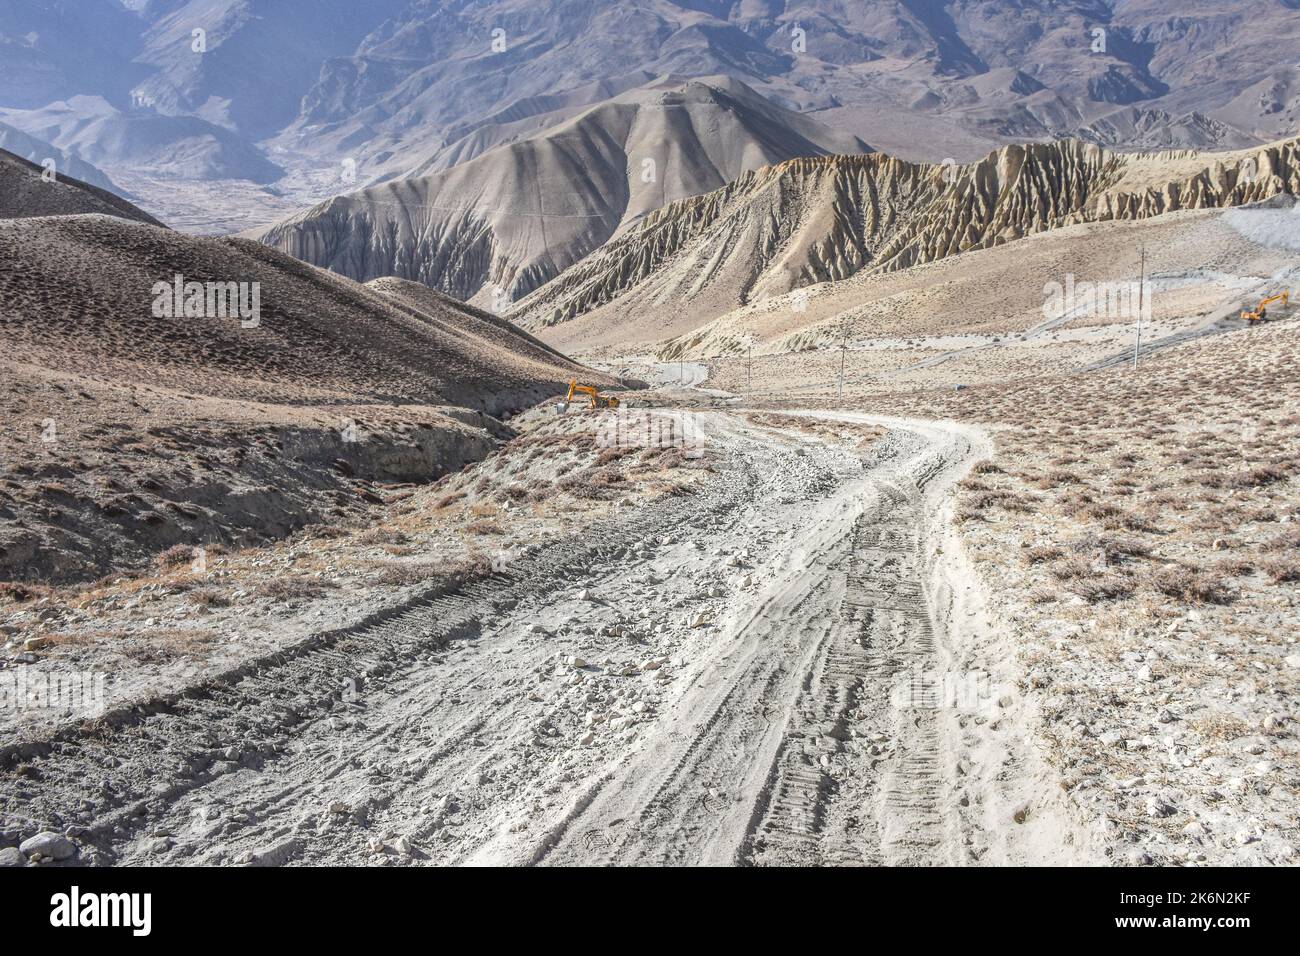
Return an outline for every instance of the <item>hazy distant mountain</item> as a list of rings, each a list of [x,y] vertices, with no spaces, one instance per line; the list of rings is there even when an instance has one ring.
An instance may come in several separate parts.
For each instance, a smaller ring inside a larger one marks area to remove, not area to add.
[[[268,179],[289,172],[276,188],[304,204],[344,191],[354,173],[361,185],[442,169],[535,134],[654,77],[729,75],[790,109],[807,113],[894,154],[915,160],[972,160],[1003,144],[1076,136],[1123,149],[1159,146],[1226,147],[1266,143],[1292,134],[1300,123],[1300,65],[1286,52],[1300,47],[1300,11],[1295,0],[717,0],[99,0],[6,0],[0,7],[0,103],[11,125],[33,132],[12,110],[42,110],[54,103],[108,103],[115,111],[203,121],[232,139],[195,145],[195,127],[185,123],[151,125],[146,137],[163,145],[175,141],[187,157],[163,172],[176,177]],[[105,172],[154,176],[151,151],[104,152]],[[162,185],[156,200],[169,202],[170,188]]]
[[[655,83],[632,90],[526,139],[498,147],[446,170],[382,185],[331,200],[252,236],[302,259],[362,281],[389,275],[415,280],[458,297],[498,308],[544,283],[614,236],[619,230],[665,204],[719,188],[748,171],[796,157],[865,152],[869,147],[857,139],[770,103],[739,82],[724,77],[681,84]]]
[[[0,109],[0,119],[48,142],[74,156],[98,166],[145,169],[154,174],[184,180],[237,179],[271,183],[284,173],[251,143],[233,132],[193,116],[168,116],[149,110],[118,110],[100,97],[79,96],[36,110],[17,111]]]
[[[51,144],[0,122],[0,149],[42,166],[48,160],[54,160],[56,170],[96,187],[122,195],[122,191],[111,180],[107,175],[93,165],[67,153]]]
[[[297,118],[303,96],[315,86],[325,62],[354,53],[365,36],[404,8],[405,0],[152,0],[140,8],[145,25],[134,63],[149,72],[132,90],[162,113],[195,115],[256,140],[280,131]],[[193,31],[203,30],[201,45]]]
[[[354,55],[326,63],[306,99],[297,125],[336,140],[415,129],[444,129],[512,103],[637,70],[692,75],[727,73],[799,110],[868,107],[849,128],[873,143],[908,114],[944,116],[947,127],[998,140],[1060,135],[1138,101],[1180,115],[1196,109],[1267,141],[1295,127],[1296,66],[1279,53],[1300,41],[1295,5],[1281,0],[1244,0],[1232,4],[1159,0],[835,0],[708,2],[659,0],[416,0],[364,40]],[[1283,109],[1234,102],[1240,93],[1263,82],[1278,87]],[[930,152],[944,148],[925,124]]]

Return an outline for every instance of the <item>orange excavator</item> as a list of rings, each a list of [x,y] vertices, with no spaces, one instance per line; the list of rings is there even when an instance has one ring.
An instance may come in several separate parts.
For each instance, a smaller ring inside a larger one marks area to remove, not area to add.
[[[1267,307],[1276,302],[1281,302],[1284,307],[1289,306],[1289,289],[1276,295],[1264,299],[1254,311],[1245,311],[1241,312],[1241,318],[1250,324],[1265,321],[1268,315]]]
[[[559,411],[562,413],[567,410],[577,394],[582,394],[588,396],[590,401],[590,408],[594,410],[603,408],[616,409],[620,406],[619,398],[612,396],[602,396],[595,386],[582,385],[572,380],[565,400],[559,404]]]

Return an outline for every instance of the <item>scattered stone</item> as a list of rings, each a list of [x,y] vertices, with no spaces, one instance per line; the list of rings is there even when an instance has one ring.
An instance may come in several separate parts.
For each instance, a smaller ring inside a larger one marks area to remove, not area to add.
[[[25,866],[26,862],[22,852],[17,847],[8,847],[0,850],[0,868]]]
[[[77,847],[67,837],[62,834],[50,831],[44,831],[24,841],[19,848],[22,853],[30,857],[38,854],[42,857],[57,860],[65,860],[77,854]]]
[[[254,867],[280,867],[299,851],[300,844],[297,839],[291,838],[280,843],[263,850],[251,854],[247,859],[247,866]]]

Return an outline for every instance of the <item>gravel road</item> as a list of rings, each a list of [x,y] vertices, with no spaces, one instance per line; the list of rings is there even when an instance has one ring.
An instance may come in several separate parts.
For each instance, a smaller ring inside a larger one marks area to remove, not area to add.
[[[457,593],[425,596],[353,628],[323,635],[205,683],[109,715],[91,736],[76,728],[0,752],[0,815],[22,831],[66,830],[80,847],[80,863],[315,864],[942,864],[1034,858],[1003,831],[1010,786],[1033,771],[1012,720],[994,718],[988,672],[973,701],[946,701],[980,615],[952,547],[946,504],[951,485],[989,449],[980,433],[956,425],[839,416],[889,427],[865,453],[800,431],[753,425],[731,412],[698,412],[715,473],[698,494],[681,496],[533,555]]]

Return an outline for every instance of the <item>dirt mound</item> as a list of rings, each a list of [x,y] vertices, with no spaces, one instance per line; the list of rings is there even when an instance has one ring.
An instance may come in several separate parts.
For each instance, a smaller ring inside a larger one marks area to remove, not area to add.
[[[528,328],[539,329],[584,317],[574,328],[546,332],[547,339],[562,345],[586,340],[594,328],[621,323],[638,326],[633,336],[681,334],[737,306],[863,272],[886,273],[1005,243],[1036,233],[1085,222],[1142,219],[1171,211],[1243,205],[1283,193],[1300,194],[1300,139],[1255,150],[1220,154],[1186,151],[1125,155],[1076,141],[1004,148],[969,166],[908,163],[885,155],[800,159],[745,175],[721,190],[664,207],[521,302],[511,316]]]
[[[160,226],[159,222],[127,201],[103,189],[59,173],[57,169],[47,173],[46,168],[7,151],[0,149],[0,220],[48,216],[88,214],[102,214]]]
[[[387,495],[382,483],[427,481],[487,454],[508,431],[496,418],[558,393],[575,374],[607,383],[508,325],[431,293],[413,296],[398,283],[379,283],[375,290],[315,269],[251,241],[200,239],[103,215],[0,221],[0,353],[6,387],[0,394],[6,455],[0,466],[0,578],[71,580],[142,563],[163,550],[272,539],[313,521],[345,521]],[[202,285],[203,295],[175,302],[176,279]],[[221,317],[204,310],[223,303],[241,307]],[[228,299],[209,298],[230,283]]]

